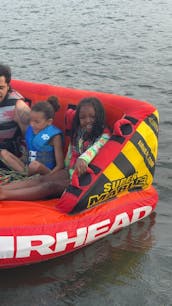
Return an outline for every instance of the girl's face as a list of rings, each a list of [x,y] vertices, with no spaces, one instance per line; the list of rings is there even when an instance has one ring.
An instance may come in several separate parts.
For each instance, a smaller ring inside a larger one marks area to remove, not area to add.
[[[31,111],[30,116],[30,124],[32,127],[35,134],[37,134],[46,127],[51,124],[52,124],[53,119],[52,121],[52,119],[46,119],[44,114],[43,112],[39,112]]]
[[[81,128],[85,129],[88,133],[91,133],[93,128],[94,122],[95,124],[96,117],[95,110],[93,106],[88,104],[89,105],[85,105],[80,108],[79,118],[80,122],[80,124]]]

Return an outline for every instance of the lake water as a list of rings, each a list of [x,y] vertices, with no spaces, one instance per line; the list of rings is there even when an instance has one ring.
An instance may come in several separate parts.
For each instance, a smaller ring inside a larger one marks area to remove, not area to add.
[[[86,248],[55,260],[27,267],[4,271],[0,271],[0,306],[50,306],[54,305],[117,306],[168,306],[172,305],[172,210],[171,206],[172,188],[172,42],[172,9],[171,0],[47,0],[1,0],[0,19],[0,62],[6,63],[11,66],[14,78],[22,79],[84,89],[102,91],[124,95],[151,102],[158,108],[160,116],[159,151],[154,183],[159,193],[159,201],[155,212],[149,217],[115,234],[101,240]]]

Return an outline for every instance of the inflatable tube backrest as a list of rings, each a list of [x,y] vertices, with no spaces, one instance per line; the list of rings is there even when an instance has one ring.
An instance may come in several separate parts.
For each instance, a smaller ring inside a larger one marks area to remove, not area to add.
[[[158,121],[158,114],[156,110],[154,113],[146,117],[145,120],[140,122],[138,119],[128,116],[123,116],[121,124],[123,135],[117,135],[114,128],[114,132],[110,139],[100,151],[98,155],[94,159],[88,168],[88,172],[78,178],[77,174],[74,172],[71,183],[62,197],[58,205],[58,209],[68,213],[77,213],[85,209],[91,208],[112,198],[119,197],[125,193],[144,189],[148,187],[152,184],[157,153]]]
[[[76,109],[76,105],[70,104],[69,103],[65,116],[65,135],[67,136],[71,136],[71,132],[73,120],[75,115]]]

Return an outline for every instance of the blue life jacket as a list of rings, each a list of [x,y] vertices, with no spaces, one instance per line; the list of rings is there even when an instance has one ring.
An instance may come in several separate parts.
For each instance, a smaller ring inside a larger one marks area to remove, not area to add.
[[[38,134],[34,134],[32,127],[30,126],[27,128],[25,138],[26,136],[26,143],[28,151],[28,163],[29,163],[34,160],[36,160],[40,162],[46,166],[50,169],[52,169],[55,167],[56,163],[54,151],[54,146],[50,145],[50,142],[53,137],[60,134],[62,135],[62,131],[58,128],[52,125],[48,125],[45,129],[41,130]]]

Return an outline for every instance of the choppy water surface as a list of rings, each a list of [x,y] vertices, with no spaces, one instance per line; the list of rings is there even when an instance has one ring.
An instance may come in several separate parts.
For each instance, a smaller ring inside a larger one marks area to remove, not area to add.
[[[158,109],[160,113],[159,153],[154,184],[158,190],[160,199],[155,213],[144,220],[77,252],[55,260],[33,266],[5,271],[0,271],[0,306],[69,305],[116,305],[127,306],[133,305],[168,306],[172,305],[172,283],[171,279],[172,261],[172,212],[171,207],[172,185],[172,84],[172,11],[171,0],[51,0],[29,0],[1,0],[0,19],[0,61],[11,65],[15,78],[79,88],[117,93],[153,103]]]

